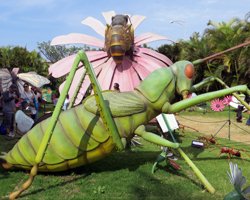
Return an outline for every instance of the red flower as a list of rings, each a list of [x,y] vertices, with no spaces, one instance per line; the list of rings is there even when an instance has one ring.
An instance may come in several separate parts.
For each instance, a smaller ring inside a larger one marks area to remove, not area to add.
[[[223,102],[223,104],[228,106],[232,100],[232,96],[227,96],[222,100]]]
[[[224,105],[222,100],[218,99],[214,99],[216,100],[211,101],[211,109],[214,111],[218,111],[216,112],[221,111],[225,108],[225,105]]]

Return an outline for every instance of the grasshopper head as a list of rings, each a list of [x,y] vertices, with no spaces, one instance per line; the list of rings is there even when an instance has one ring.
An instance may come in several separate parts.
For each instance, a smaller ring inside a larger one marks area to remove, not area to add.
[[[178,94],[182,95],[183,99],[186,99],[188,95],[192,85],[192,79],[194,75],[194,67],[192,63],[188,61],[179,61],[170,66],[173,72],[176,77],[176,90]]]

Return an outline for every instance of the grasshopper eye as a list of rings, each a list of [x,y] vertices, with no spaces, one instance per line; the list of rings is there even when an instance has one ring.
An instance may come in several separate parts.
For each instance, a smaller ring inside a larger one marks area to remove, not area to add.
[[[194,75],[194,68],[192,64],[187,64],[185,68],[185,72],[184,70],[186,77],[188,77],[190,79],[192,79]]]

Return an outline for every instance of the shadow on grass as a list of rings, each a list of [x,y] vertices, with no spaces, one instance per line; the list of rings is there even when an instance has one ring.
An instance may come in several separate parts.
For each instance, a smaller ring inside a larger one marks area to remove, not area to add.
[[[182,170],[177,170],[173,169],[170,165],[164,166],[160,165],[159,164],[158,169],[165,171],[170,174],[177,176],[182,177],[186,179],[191,181],[192,183],[198,187],[202,187],[200,188],[203,189],[205,188],[198,182],[196,181],[198,181],[197,178],[195,180],[191,178],[184,173],[183,172]]]
[[[188,147],[181,147],[183,151],[193,159],[194,159],[198,158],[199,154],[203,153],[205,149],[201,148],[195,148],[191,146],[186,146]]]
[[[0,169],[0,180],[5,179],[9,177],[9,175],[8,171],[4,170],[5,169]]]
[[[92,164],[71,170],[63,172],[53,173],[54,176],[65,176],[73,174],[77,176],[72,178],[72,179],[58,183],[54,184],[50,184],[50,185],[44,188],[40,188],[30,192],[21,195],[21,197],[27,197],[31,195],[37,194],[46,190],[60,189],[60,187],[64,186],[80,179],[84,179],[85,178],[93,173],[111,172],[118,171],[123,169],[127,169],[130,171],[136,171],[140,173],[144,173],[137,169],[146,163],[152,163],[152,165],[159,153],[160,152],[154,152],[143,151],[139,152],[119,152],[112,154],[105,159],[96,162]],[[198,187],[202,186],[193,180],[181,171],[175,171],[168,168],[167,173],[173,174],[184,178],[189,180]],[[143,199],[144,193],[147,194],[148,192],[146,188],[141,188],[138,186],[134,186],[137,187],[137,193],[135,189],[134,193],[132,193],[138,197],[135,199]],[[147,173],[148,174],[142,177],[148,180],[145,181],[161,182],[157,179],[151,173]],[[157,188],[163,183],[159,183],[158,186],[154,186],[153,190],[157,196]],[[159,166],[159,170],[164,170],[166,173],[166,168]],[[159,191],[163,190],[163,188],[168,187],[168,185],[164,185]],[[39,173],[45,175],[52,175],[49,173]],[[164,191],[161,195],[165,196]],[[171,188],[174,187],[170,185],[170,189]]]
[[[54,190],[54,189],[65,185],[71,183],[80,179],[85,178],[91,174],[85,174],[79,177],[76,177],[70,180],[63,182],[52,185],[46,186],[48,187],[38,189],[34,191],[26,193],[20,196],[21,197],[26,197],[32,195],[34,195],[38,193],[42,192],[46,190],[46,191],[50,190]]]
[[[74,173],[92,172],[99,173],[97,172],[111,171],[115,171],[123,169],[127,169],[130,171],[135,171],[142,165],[149,162],[154,162],[159,153],[160,152],[152,151],[143,151],[139,152],[128,151],[124,152],[116,152],[107,157],[106,158],[91,164],[81,167],[83,168],[78,168],[74,170],[76,172]]]
[[[190,199],[194,199],[187,188],[188,187],[182,187],[183,183],[177,182],[179,183],[170,180],[169,182],[163,182],[155,177],[143,172],[138,172],[140,173],[140,177],[143,177],[141,181],[143,183],[143,182],[147,182],[151,183],[150,188],[145,187],[144,184],[136,184],[132,184],[130,188],[131,188],[133,195],[133,199],[137,200],[154,199],[169,199],[173,200],[186,199],[184,200]],[[197,183],[192,181],[194,184],[199,186],[200,187]],[[183,176],[182,172],[180,176]],[[200,199],[202,196],[201,194]]]
[[[158,152],[116,152],[107,157],[106,158],[91,164],[85,166],[70,170],[62,172],[57,172],[52,174],[55,176],[66,176],[74,174],[78,176],[73,178],[67,181],[64,181],[60,183],[52,184],[44,188],[39,188],[34,191],[23,194],[21,197],[26,197],[42,192],[46,190],[53,190],[60,187],[71,183],[78,180],[79,179],[83,179],[92,174],[93,173],[98,173],[111,171],[115,171],[124,169],[128,169],[131,171],[135,171],[139,167],[144,164],[151,161],[154,161],[156,157],[158,154]],[[9,174],[8,173],[7,171],[3,171],[1,168],[0,171],[1,173],[0,178],[7,178]],[[45,176],[47,176],[51,175],[51,173],[45,172],[39,172],[39,174],[41,174]],[[18,170],[11,170],[13,171],[20,172],[18,171],[22,172],[25,170],[21,170],[17,169]]]

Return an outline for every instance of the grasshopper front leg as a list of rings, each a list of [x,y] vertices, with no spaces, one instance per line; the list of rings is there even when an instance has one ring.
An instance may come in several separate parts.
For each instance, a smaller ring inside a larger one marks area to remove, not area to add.
[[[174,143],[167,140],[153,133],[146,131],[145,127],[146,126],[142,125],[140,126],[135,130],[135,134],[150,142],[161,146],[174,148],[176,148],[174,149],[179,148],[179,143]]]
[[[175,103],[171,105],[168,104],[168,106],[163,106],[163,110],[162,108],[163,113],[175,113],[185,109],[203,102],[207,101],[227,95],[237,92],[241,92],[250,95],[250,91],[247,87],[246,85],[241,85],[239,86],[232,87],[230,88],[224,89],[217,91],[211,92],[196,96],[191,99],[186,99],[179,102]],[[248,105],[246,105],[246,107],[249,111],[250,110],[250,106]]]
[[[229,88],[230,87],[225,84],[227,83],[225,83],[220,79],[217,77],[209,77],[205,79],[201,82],[195,85],[193,85],[190,91],[193,92],[197,91],[204,86],[210,83],[216,82],[215,81],[219,83],[225,88]],[[242,100],[238,94],[234,92],[234,93],[231,94],[239,101],[247,108],[248,108],[248,110],[250,109],[247,103],[243,100]]]

